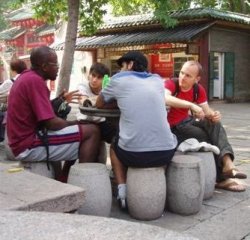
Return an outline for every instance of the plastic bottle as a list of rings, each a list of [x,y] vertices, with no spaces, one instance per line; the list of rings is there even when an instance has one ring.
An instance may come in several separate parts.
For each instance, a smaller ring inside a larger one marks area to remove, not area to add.
[[[102,81],[102,89],[106,87],[108,84],[110,80],[109,76],[106,74],[105,74]]]

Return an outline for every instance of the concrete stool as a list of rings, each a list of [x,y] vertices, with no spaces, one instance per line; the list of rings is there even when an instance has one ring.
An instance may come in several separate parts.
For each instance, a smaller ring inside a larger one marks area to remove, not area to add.
[[[167,206],[169,210],[175,213],[185,215],[189,215],[194,214],[200,211],[204,194],[205,182],[204,170],[200,158],[195,156],[185,155],[175,155],[172,160],[167,169],[167,176],[166,174],[167,182]]]
[[[107,150],[106,145],[104,141],[102,141],[100,145],[100,153],[99,153],[97,162],[100,163],[106,164],[107,160]]]
[[[19,166],[24,168],[24,169],[29,171],[35,174],[36,174],[50,178],[54,179],[55,178],[54,173],[53,167],[50,164],[50,170],[48,170],[47,163],[46,161],[34,162],[27,162],[19,161]]]
[[[9,146],[8,142],[7,131],[5,131],[4,141],[4,145],[6,157],[6,160],[17,161],[15,158],[14,153],[13,155],[12,151]]]
[[[216,167],[213,153],[211,152],[189,152],[186,154],[196,156],[200,158],[202,163],[204,167],[203,167],[205,174],[205,185],[204,200],[208,199],[212,197],[214,192],[216,180]]]
[[[127,175],[127,202],[130,215],[135,218],[141,220],[151,220],[156,219],[162,216],[164,210],[166,198],[166,186],[165,169],[162,167],[158,167],[156,168],[128,168]]]
[[[101,216],[107,217],[110,215],[112,202],[112,198],[111,185],[107,168],[104,164],[96,163],[77,163],[72,166],[69,175],[68,179],[68,183],[77,186],[81,187],[86,190],[85,203],[78,209],[78,213],[83,214]]]

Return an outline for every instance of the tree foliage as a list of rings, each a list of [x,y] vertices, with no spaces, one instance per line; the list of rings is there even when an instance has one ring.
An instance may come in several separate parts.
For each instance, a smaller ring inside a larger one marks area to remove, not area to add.
[[[17,4],[16,0],[1,0],[0,3],[0,31],[1,31],[7,28],[8,27],[8,23],[5,18],[5,16],[4,16],[6,12],[11,10],[14,9],[15,9],[21,5],[17,6],[16,4]]]
[[[144,13],[154,13],[155,17],[168,27],[176,25],[176,20],[170,18],[167,12],[174,10],[186,9],[193,5],[203,7],[219,8],[232,11],[244,13],[250,13],[250,5],[249,0],[128,0],[50,0],[39,0],[33,4],[36,13],[36,17],[42,19],[46,22],[54,24],[59,20],[66,20],[68,22],[63,59],[59,76],[59,87],[57,92],[63,91],[64,87],[68,91],[70,74],[73,62],[74,49],[78,30],[86,35],[94,34],[102,22],[103,16],[107,11],[103,8],[106,4],[113,7],[112,12],[115,16],[139,14]],[[5,4],[15,3],[17,6],[23,3],[34,2],[30,0],[0,0],[0,14],[6,6],[11,6]]]

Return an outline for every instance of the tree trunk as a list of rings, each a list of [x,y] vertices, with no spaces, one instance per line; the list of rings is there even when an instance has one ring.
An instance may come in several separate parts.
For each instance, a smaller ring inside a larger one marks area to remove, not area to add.
[[[70,80],[71,70],[72,70],[74,54],[77,35],[77,31],[79,14],[79,1],[81,0],[68,0],[68,23],[66,32],[66,36],[62,61],[59,75],[59,79],[57,91],[57,95],[59,95],[64,89],[67,91],[69,90]]]

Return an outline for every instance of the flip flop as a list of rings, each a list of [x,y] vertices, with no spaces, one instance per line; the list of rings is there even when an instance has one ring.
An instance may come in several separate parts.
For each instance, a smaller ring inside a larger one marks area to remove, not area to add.
[[[222,173],[222,177],[226,178],[224,179],[231,178],[246,179],[247,177],[247,175],[241,172],[236,168],[233,168],[227,171]]]
[[[247,189],[245,187],[241,188],[237,188],[240,186],[244,186],[240,184],[239,184],[236,182],[229,182],[224,184],[220,183],[216,183],[215,188],[221,189],[234,192],[243,192]]]

